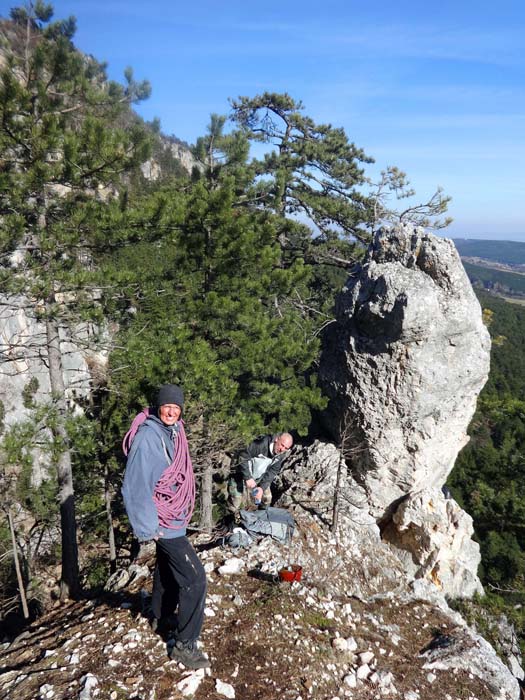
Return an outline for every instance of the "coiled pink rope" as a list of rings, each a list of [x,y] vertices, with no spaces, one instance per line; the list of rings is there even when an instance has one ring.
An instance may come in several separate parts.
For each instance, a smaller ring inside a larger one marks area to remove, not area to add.
[[[185,432],[183,422],[179,420],[179,431],[174,437],[174,457],[170,466],[164,471],[156,485],[154,495],[154,499],[157,509],[160,525],[172,529],[179,529],[186,526],[189,522],[193,512],[195,501],[195,480]],[[171,520],[181,521],[180,524],[170,525]]]
[[[149,408],[145,408],[140,412],[139,412],[133,420],[131,424],[130,428],[126,434],[123,439],[122,446],[123,453],[127,457],[135,436],[139,428],[145,421],[149,415]]]
[[[170,529],[180,529],[189,525],[195,504],[195,480],[185,432],[183,422],[179,420],[179,431],[174,436],[174,456],[172,462],[162,474],[156,485],[153,497],[157,510],[160,526]],[[145,421],[149,414],[149,409],[145,408],[136,416],[123,440],[122,447],[124,454],[127,455],[140,425]],[[170,522],[174,520],[179,522],[174,525]]]

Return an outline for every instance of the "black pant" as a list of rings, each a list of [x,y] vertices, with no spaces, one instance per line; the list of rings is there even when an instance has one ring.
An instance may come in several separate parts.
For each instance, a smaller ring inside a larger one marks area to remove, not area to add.
[[[205,571],[195,551],[187,538],[183,536],[170,539],[159,539],[156,543],[157,560],[154,575],[152,598],[152,611],[155,617],[159,619],[172,614],[178,606],[177,616],[178,620],[176,634],[177,639],[184,641],[195,641],[199,636],[202,628],[207,585]]]

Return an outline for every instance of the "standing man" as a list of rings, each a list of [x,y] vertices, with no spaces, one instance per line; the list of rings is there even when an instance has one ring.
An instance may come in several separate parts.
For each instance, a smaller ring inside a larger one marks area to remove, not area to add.
[[[271,484],[280,471],[285,458],[293,445],[293,437],[287,432],[271,435],[263,435],[257,438],[240,453],[238,463],[234,468],[228,483],[229,503],[230,510],[236,513],[241,507],[244,488],[246,487],[255,501],[267,506],[271,504],[272,496],[270,488]]]
[[[152,593],[153,628],[159,628],[178,607],[174,646],[169,651],[170,657],[193,669],[210,667],[209,659],[198,649],[197,643],[202,627],[206,594],[206,576],[202,564],[186,536],[186,528],[193,512],[195,496],[195,480],[181,415],[184,402],[183,391],[179,386],[168,384],[160,387],[153,410],[144,412],[148,417],[143,421],[135,435],[130,431],[131,446],[129,450],[122,492],[127,513],[135,535],[141,542],[155,540],[157,556]]]

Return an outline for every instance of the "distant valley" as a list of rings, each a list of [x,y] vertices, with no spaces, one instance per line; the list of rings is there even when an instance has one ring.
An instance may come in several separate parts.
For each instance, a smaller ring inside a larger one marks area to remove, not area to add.
[[[461,257],[466,271],[474,287],[484,289],[493,294],[515,303],[525,303],[525,242],[490,240],[462,239],[453,239],[456,247]]]

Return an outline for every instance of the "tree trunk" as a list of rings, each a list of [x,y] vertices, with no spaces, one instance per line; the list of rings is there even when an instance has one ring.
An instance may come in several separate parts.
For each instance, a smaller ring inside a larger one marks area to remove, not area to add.
[[[105,477],[104,497],[106,514],[108,525],[108,539],[110,554],[110,570],[112,574],[116,569],[116,560],[117,556],[116,549],[115,534],[113,524],[111,505],[110,480],[109,479],[109,470],[106,464],[104,477]]]
[[[50,384],[53,400],[58,410],[58,420],[56,426],[53,430],[53,436],[61,443],[62,449],[57,461],[57,473],[61,524],[62,568],[60,586],[60,599],[63,601],[76,596],[79,591],[79,569],[74,494],[71,457],[71,453],[65,423],[67,411],[58,322],[52,318],[48,308],[48,317],[46,321],[46,335]]]
[[[212,495],[213,479],[213,466],[211,460],[206,460],[201,476],[200,511],[200,516],[199,529],[211,532],[213,525]]]
[[[332,519],[331,532],[336,533],[338,524],[339,516],[339,500],[340,484],[342,468],[346,466],[346,464],[343,456],[341,454],[339,461],[336,478],[336,484],[335,484],[333,500]]]
[[[16,573],[24,618],[29,619],[29,613],[24,584],[19,562],[17,545],[14,527],[10,508],[9,507],[7,512],[8,516],[8,520],[11,536],[13,551],[13,555]]]

